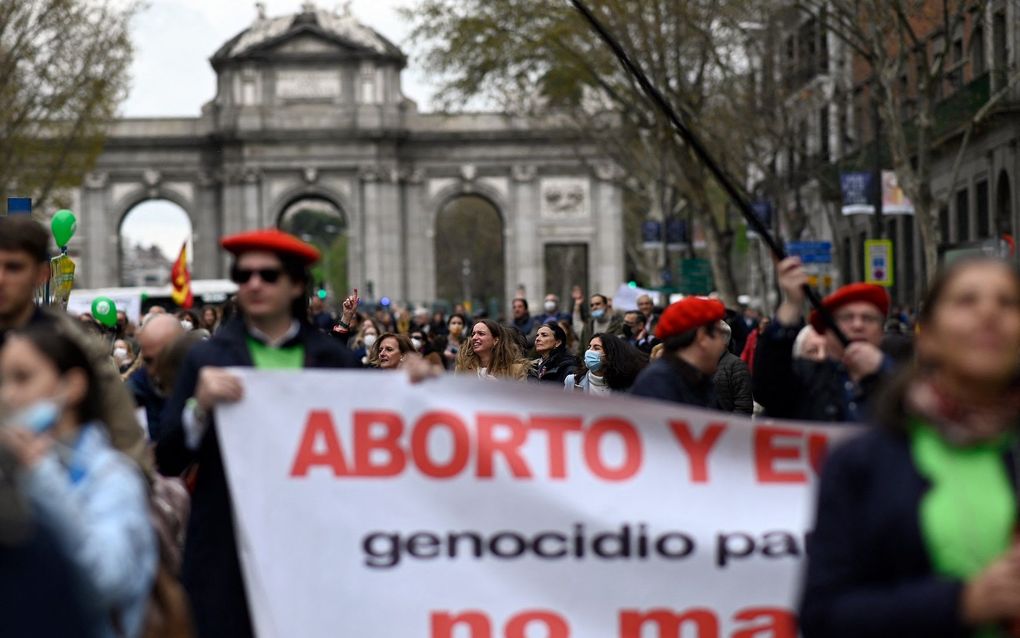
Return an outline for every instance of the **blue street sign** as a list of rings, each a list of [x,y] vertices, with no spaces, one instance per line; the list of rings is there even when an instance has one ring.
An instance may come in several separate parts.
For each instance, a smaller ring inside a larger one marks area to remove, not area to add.
[[[32,202],[31,198],[25,197],[8,197],[7,202],[7,211],[8,215],[28,214],[29,216],[32,212]]]
[[[832,264],[832,243],[823,241],[804,241],[802,242],[788,242],[786,245],[786,250],[789,255],[799,257],[804,264]]]

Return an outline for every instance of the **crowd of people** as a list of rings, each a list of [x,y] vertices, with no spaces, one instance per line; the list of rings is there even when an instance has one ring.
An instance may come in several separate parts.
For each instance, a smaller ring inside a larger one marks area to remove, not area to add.
[[[1013,541],[1017,525],[1016,428],[1020,405],[1020,276],[1011,264],[990,258],[963,259],[939,274],[916,315],[892,307],[888,292],[874,285],[850,283],[823,300],[823,310],[805,315],[805,269],[795,257],[776,264],[783,300],[771,318],[750,308],[728,309],[716,298],[688,297],[661,307],[646,295],[621,313],[607,295],[574,289],[567,306],[554,294],[545,295],[541,315],[532,316],[526,298],[514,299],[506,320],[471,315],[460,307],[449,313],[363,305],[355,290],[333,309],[307,292],[317,249],[276,229],[252,231],[222,238],[238,293],[227,304],[173,312],[154,306],[136,324],[121,312],[114,328],[34,304],[35,291],[49,276],[48,235],[31,217],[0,218],[0,448],[0,596],[15,612],[4,618],[4,636],[248,636],[254,634],[240,567],[230,496],[215,430],[215,406],[243,399],[245,388],[229,367],[287,370],[310,368],[370,368],[389,375],[401,370],[417,381],[448,373],[513,383],[533,383],[608,399],[623,394],[766,418],[865,424],[864,434],[835,450],[825,462],[801,603],[801,632],[810,636],[1003,636],[1020,616],[1020,550]]]

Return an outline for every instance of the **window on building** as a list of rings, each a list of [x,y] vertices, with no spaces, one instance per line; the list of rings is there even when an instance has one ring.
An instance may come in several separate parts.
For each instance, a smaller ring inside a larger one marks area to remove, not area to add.
[[[977,223],[976,238],[981,239],[988,237],[990,232],[989,184],[987,180],[982,180],[976,183],[976,218]]]
[[[962,87],[963,83],[964,43],[963,35],[961,26],[954,35],[951,48],[948,68],[947,79],[949,86],[952,90],[957,90]]]
[[[844,155],[854,148],[855,144],[855,133],[851,130],[849,118],[849,108],[844,98],[840,99],[837,106],[838,112],[838,135],[842,135],[842,147],[836,151]]]
[[[946,50],[945,35],[939,34],[932,39],[932,53],[933,65],[940,58],[945,56]],[[935,87],[936,99],[941,99],[945,94],[945,82],[938,82]],[[944,61],[944,67],[948,68],[952,62],[948,61]]]
[[[942,206],[939,211],[939,225],[941,240],[942,243],[950,243],[950,237],[949,210],[947,206]]]
[[[985,58],[984,28],[978,24],[974,29],[971,36],[970,59],[973,78],[981,77],[987,70],[987,64]]]
[[[830,159],[830,142],[829,112],[828,107],[822,107],[819,112],[819,156],[822,161],[827,163]]]
[[[1006,77],[1009,53],[1008,53],[1007,30],[1006,15],[1004,11],[998,11],[993,18],[993,70],[995,71],[998,83],[1005,83]]]
[[[828,73],[830,62],[830,54],[828,44],[827,10],[824,6],[820,11],[818,20],[819,26],[818,30],[819,46],[817,59],[818,61],[817,66],[818,72],[824,74]]]
[[[968,207],[969,193],[967,188],[957,191],[956,200],[956,236],[955,238],[957,242],[964,242],[969,240],[969,212]]]

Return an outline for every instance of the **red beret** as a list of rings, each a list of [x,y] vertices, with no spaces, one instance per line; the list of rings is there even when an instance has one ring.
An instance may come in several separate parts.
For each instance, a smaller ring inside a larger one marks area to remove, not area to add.
[[[661,316],[656,327],[655,335],[658,339],[663,340],[720,320],[724,318],[726,313],[725,306],[719,300],[702,297],[690,296],[668,306]]]
[[[245,232],[222,238],[220,243],[223,248],[235,255],[247,252],[262,251],[296,257],[308,265],[317,262],[321,254],[315,247],[300,240],[294,236],[273,228]]]
[[[874,305],[884,317],[888,314],[891,302],[888,292],[881,286],[863,283],[855,283],[841,287],[835,292],[823,299],[822,304],[830,313],[834,313],[841,307],[852,302],[865,302]],[[826,327],[819,312],[815,310],[810,313],[809,324],[820,334],[825,334]]]

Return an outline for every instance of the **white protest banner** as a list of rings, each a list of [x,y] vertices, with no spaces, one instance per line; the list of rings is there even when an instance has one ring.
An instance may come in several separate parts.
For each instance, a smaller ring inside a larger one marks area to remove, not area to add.
[[[795,638],[794,607],[817,466],[833,439],[851,434],[852,428],[766,423],[626,396],[596,397],[551,388],[450,377],[411,386],[403,374],[376,372],[245,372],[245,400],[217,410],[218,430],[231,490],[250,603],[259,637],[454,638],[763,638]]]

